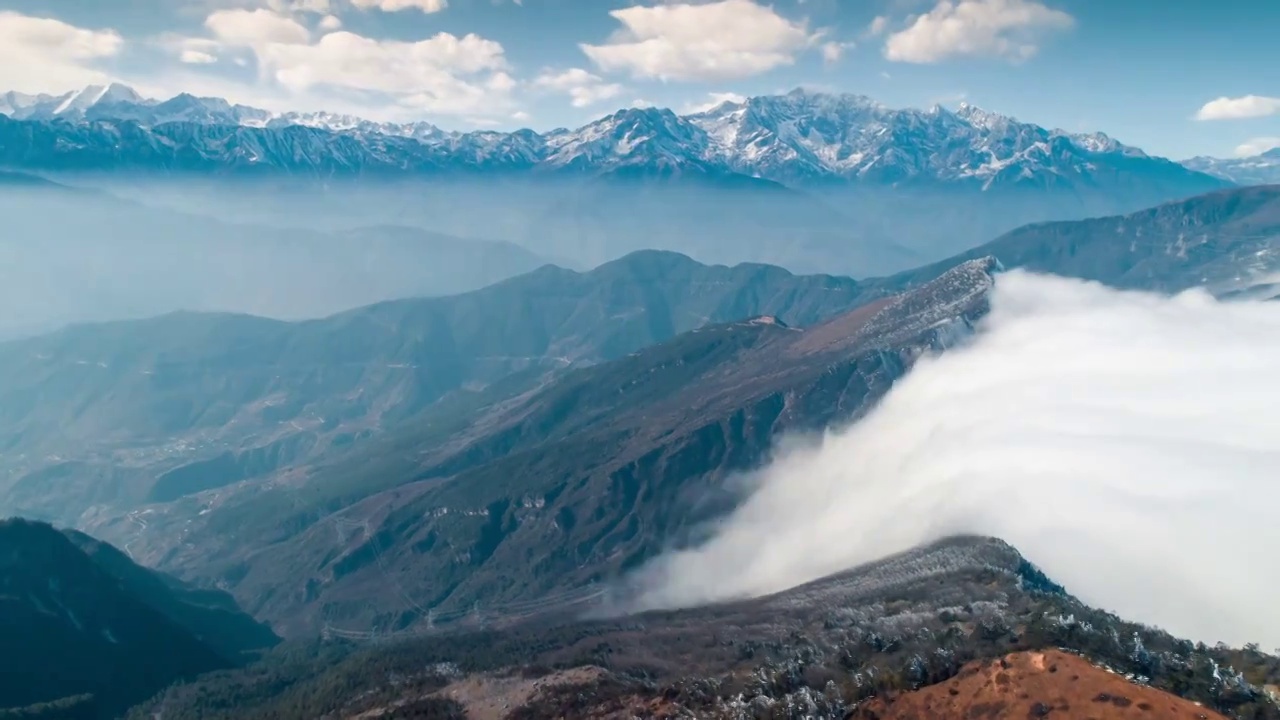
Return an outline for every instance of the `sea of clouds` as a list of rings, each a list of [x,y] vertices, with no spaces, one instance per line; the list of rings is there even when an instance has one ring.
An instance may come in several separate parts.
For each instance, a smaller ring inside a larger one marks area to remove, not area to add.
[[[827,433],[820,443],[783,444],[771,464],[748,479],[751,494],[705,545],[669,554],[643,570],[643,607],[680,607],[775,592],[944,536],[973,533],[1003,538],[1084,601],[1192,639],[1280,647],[1280,403],[1280,302],[1219,302],[1200,290],[1173,296],[1117,291],[1097,284],[1015,271],[1001,275],[993,294],[991,312],[969,344],[923,360],[860,423]]]

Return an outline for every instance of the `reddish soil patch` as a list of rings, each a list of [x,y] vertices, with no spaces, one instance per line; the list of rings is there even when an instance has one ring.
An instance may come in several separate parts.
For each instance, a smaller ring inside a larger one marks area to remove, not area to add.
[[[1040,718],[1111,720],[1145,719],[1150,720],[1225,720],[1224,716],[1187,700],[1152,688],[1136,685],[1077,656],[1055,651],[1014,653],[999,660],[967,664],[957,676],[949,681],[887,699],[876,699],[862,705],[853,717],[863,720],[906,720],[920,718],[939,720],[1036,720]]]

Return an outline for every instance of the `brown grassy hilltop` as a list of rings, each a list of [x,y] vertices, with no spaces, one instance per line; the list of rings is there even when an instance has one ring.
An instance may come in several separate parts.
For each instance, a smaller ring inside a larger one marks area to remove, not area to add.
[[[1218,720],[1226,717],[1196,703],[1153,688],[1134,684],[1114,672],[1099,667],[1078,656],[1055,650],[1041,652],[1017,652],[998,659],[968,663],[954,679],[888,698],[877,698],[861,706],[853,716],[859,720],[904,720],[922,718],[941,720],[1000,720],[1006,718],[1074,718],[1098,720],[1126,720],[1130,718],[1204,720]]]

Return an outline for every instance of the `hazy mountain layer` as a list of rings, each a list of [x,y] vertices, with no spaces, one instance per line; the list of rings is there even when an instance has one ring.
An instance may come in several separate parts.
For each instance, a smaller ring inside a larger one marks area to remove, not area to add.
[[[0,117],[0,166],[65,175],[103,187],[130,185],[139,194],[189,207],[248,220],[314,227],[382,223],[387,215],[434,232],[513,241],[543,255],[591,266],[646,247],[677,250],[710,263],[767,262],[802,272],[829,271],[861,277],[890,273],[952,254],[1027,222],[1071,219],[1125,212],[1227,186],[1229,182],[1144,153],[1099,133],[1082,135],[1047,129],[976,108],[911,110],[888,109],[865,97],[801,92],[754,98],[685,117],[664,109],[625,109],[573,130],[454,133],[422,124],[397,126],[326,115],[270,117],[217,100],[181,96],[165,103],[132,100],[124,89],[97,88],[68,98],[18,101],[8,117]]]
[[[407,227],[381,226],[335,230],[311,230],[235,223],[116,199],[105,193],[62,186],[28,175],[0,175],[0,213],[4,219],[4,232],[0,239],[0,338],[50,331],[69,323],[143,317],[179,310],[243,312],[282,318],[317,317],[382,300],[419,295],[448,295],[473,289],[538,268],[547,261],[511,243],[456,238]]]
[[[984,310],[992,263],[975,260],[904,296],[882,299],[804,331],[768,317],[694,330],[620,359],[566,374],[545,386],[448,420],[436,413],[328,459],[284,482],[228,488],[195,519],[189,514],[208,498],[195,498],[148,515],[149,528],[134,549],[167,566],[228,583],[255,611],[292,633],[312,632],[330,622],[344,627],[398,629],[425,621],[428,610],[456,618],[478,601],[502,604],[541,598],[630,570],[733,506],[737,498],[722,485],[729,475],[759,463],[782,431],[811,430],[864,413],[925,349],[954,342]],[[302,595],[277,591],[282,586],[308,588]],[[187,524],[179,541],[173,523]],[[109,532],[136,533],[119,524]]]
[[[168,500],[259,476],[326,453],[403,422],[448,396],[443,420],[508,391],[491,385],[515,374],[512,387],[532,386],[546,373],[618,357],[707,324],[770,313],[798,326],[810,325],[860,304],[868,291],[852,280],[827,276],[795,276],[779,268],[765,266],[707,267],[673,253],[640,253],[582,274],[552,266],[466,295],[389,302],[310,322],[288,323],[245,316],[181,313],[144,321],[75,327],[44,337],[0,345],[0,434],[3,504],[11,510],[74,521],[89,506],[131,507],[141,502]]]

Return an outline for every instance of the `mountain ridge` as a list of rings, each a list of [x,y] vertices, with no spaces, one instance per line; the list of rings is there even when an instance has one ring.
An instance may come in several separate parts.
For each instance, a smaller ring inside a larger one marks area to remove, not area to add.
[[[245,146],[238,161],[266,164],[270,143],[253,131],[295,132],[300,128],[329,133],[330,162],[309,159],[314,170],[527,170],[616,172],[640,168],[650,172],[689,172],[735,174],[793,184],[834,181],[891,184],[906,182],[978,182],[983,190],[999,184],[1066,182],[1099,170],[1099,163],[1123,165],[1172,176],[1207,189],[1220,182],[1116,141],[1101,133],[1079,134],[1047,129],[965,104],[955,112],[936,106],[928,110],[893,110],[863,96],[822,94],[798,89],[784,95],[758,96],[684,116],[662,108],[624,108],[576,129],[454,132],[425,123],[382,123],[326,113],[274,113],[184,94],[166,101],[146,100],[127,87],[112,84],[55,97],[21,99],[11,92],[0,108],[12,120],[88,127],[100,134],[144,144],[150,136],[153,153],[166,141],[196,143],[201,139],[193,127],[238,128],[239,133],[210,133],[208,141],[236,139]],[[334,136],[362,139],[360,150]],[[313,146],[325,136],[310,135]]]
[[[704,325],[768,313],[800,327],[817,322],[859,303],[867,290],[849,278],[795,275],[781,268],[761,265],[705,266],[679,253],[640,252],[582,273],[550,265],[480,290],[455,296],[387,301],[316,320],[287,322],[234,314],[171,313],[154,319],[82,325],[36,338],[0,343],[0,365],[9,370],[0,410],[0,447],[27,447],[41,437],[55,442],[27,460],[8,454],[2,463],[17,474],[0,477],[10,508],[44,516],[69,502],[79,508],[144,501],[163,480],[165,498],[182,487],[212,489],[205,477],[235,481],[339,444],[358,440],[385,424],[396,424],[441,401],[478,402],[510,376],[529,383],[567,367],[613,359]],[[64,459],[51,465],[35,459],[46,452]],[[187,474],[169,474],[190,464]]]
[[[1252,156],[1228,158],[1220,158],[1201,156],[1182,161],[1183,165],[1194,170],[1215,176],[1240,185],[1255,185],[1280,184],[1280,146]]]

